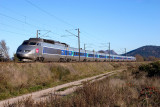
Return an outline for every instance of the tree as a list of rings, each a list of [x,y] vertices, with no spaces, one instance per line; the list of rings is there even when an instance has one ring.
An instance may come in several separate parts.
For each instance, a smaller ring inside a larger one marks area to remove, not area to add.
[[[141,55],[137,54],[135,56],[137,61],[139,62],[143,62],[144,60],[144,59]]]
[[[156,57],[152,56],[149,56],[148,59],[148,61],[156,61]]]
[[[9,59],[9,49],[6,45],[6,44],[5,40],[1,40],[0,43],[0,54],[1,54],[3,58],[8,59]]]
[[[13,60],[14,62],[18,62],[19,60],[16,54],[14,54]]]

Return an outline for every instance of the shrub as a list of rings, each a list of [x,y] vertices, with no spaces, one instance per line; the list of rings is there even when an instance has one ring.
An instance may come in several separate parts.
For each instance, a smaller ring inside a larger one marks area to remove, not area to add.
[[[57,66],[59,67],[53,66],[52,65],[50,69],[56,79],[62,80],[65,76],[69,75],[70,73],[69,69],[65,68],[62,66]]]
[[[147,75],[150,77],[155,76],[160,76],[160,62],[158,61],[156,62],[155,62],[145,65],[140,66],[139,69],[140,71],[144,71],[148,73]]]

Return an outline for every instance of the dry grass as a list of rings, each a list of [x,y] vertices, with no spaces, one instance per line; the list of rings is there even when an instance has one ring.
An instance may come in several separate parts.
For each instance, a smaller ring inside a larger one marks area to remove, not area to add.
[[[116,63],[99,62],[95,63],[96,62],[91,62],[89,63],[0,63],[0,100],[8,98],[15,96],[21,95],[23,94],[32,92],[46,88],[55,86],[61,84],[80,79],[92,76],[111,71],[111,70],[125,68],[137,65],[141,65],[140,64],[120,62]]]
[[[76,90],[76,92],[71,95],[63,97],[53,96],[51,96],[49,100],[36,103],[30,98],[27,99],[21,102],[17,103],[13,105],[7,105],[5,106],[21,107],[19,106],[32,107],[82,107],[131,107],[159,107],[160,105],[160,78],[156,77],[148,78],[144,72],[140,73],[142,72],[137,73],[137,67],[134,65],[133,69],[130,68],[129,70],[123,72],[106,79],[93,83],[84,83],[82,88]]]

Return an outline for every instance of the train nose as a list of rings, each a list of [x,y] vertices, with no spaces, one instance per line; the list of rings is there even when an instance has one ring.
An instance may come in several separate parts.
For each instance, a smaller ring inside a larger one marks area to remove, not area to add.
[[[31,53],[31,50],[27,49],[18,49],[16,53],[17,57],[20,59],[28,58],[26,59],[28,59]]]
[[[18,53],[17,53],[17,57],[20,59],[28,57],[24,54]]]
[[[26,52],[26,51],[22,52],[18,52],[16,53],[18,58],[26,58],[30,56],[29,51]]]

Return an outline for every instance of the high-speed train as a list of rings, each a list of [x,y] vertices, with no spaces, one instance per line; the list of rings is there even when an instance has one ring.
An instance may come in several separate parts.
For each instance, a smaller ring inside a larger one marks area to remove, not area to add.
[[[80,61],[136,61],[136,58],[131,56],[110,55],[109,54],[101,53],[95,51],[91,51],[82,49],[80,49],[80,54],[78,48],[75,48],[71,47],[65,43],[62,43],[58,41],[51,40],[39,38],[30,38],[29,40],[25,40],[18,48],[16,54],[20,61],[41,61],[39,62],[48,61],[58,61],[63,62],[68,61],[66,62],[75,61],[79,61],[79,53],[80,55]]]

